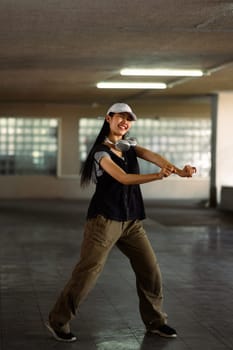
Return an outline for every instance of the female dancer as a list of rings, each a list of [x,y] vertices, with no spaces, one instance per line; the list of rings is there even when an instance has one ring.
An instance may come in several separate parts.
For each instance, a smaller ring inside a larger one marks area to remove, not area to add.
[[[111,250],[115,244],[128,258],[136,277],[136,286],[139,299],[139,308],[141,317],[147,331],[166,337],[173,338],[177,336],[176,331],[167,324],[167,316],[162,310],[162,299],[163,301],[161,274],[157,260],[142,224],[142,220],[145,219],[144,205],[139,185],[145,183],[160,180],[174,174],[184,177],[191,177],[196,171],[195,167],[187,165],[181,170],[158,154],[136,144],[136,140],[125,138],[132,124],[137,118],[130,106],[124,103],[116,103],[109,108],[103,125],[81,171],[81,186],[87,185],[93,180],[96,184],[96,189],[89,205],[80,255],[80,259],[67,283],[50,313],[47,327],[54,337],[60,341],[72,342],[77,340],[76,336],[70,332],[70,321],[75,315],[81,303],[95,284]],[[140,174],[137,158],[138,157],[155,164],[161,169],[158,173]]]

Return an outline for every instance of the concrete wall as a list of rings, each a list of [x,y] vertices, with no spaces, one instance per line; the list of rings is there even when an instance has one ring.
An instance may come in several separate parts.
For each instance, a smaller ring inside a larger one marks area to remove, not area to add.
[[[102,105],[84,106],[80,104],[72,105],[36,104],[19,104],[0,104],[0,117],[8,116],[46,117],[59,118],[59,140],[58,173],[56,177],[50,176],[0,176],[0,198],[80,198],[84,199],[89,198],[93,190],[93,187],[84,190],[80,189],[79,182],[79,161],[78,138],[78,120],[82,117],[95,117],[104,115],[109,105]],[[201,179],[198,176],[192,179],[182,179],[174,176],[170,178],[141,186],[146,200],[159,198],[172,199],[208,199],[209,193],[209,179]],[[153,104],[149,103],[138,104],[137,102],[129,102],[140,118],[157,116],[190,117],[210,117],[210,102],[207,100],[175,100],[167,100],[157,101]]]
[[[218,204],[226,209],[233,211],[233,190],[232,192],[233,184],[233,92],[221,92],[218,97],[217,125],[217,140],[216,163],[216,175],[217,197]],[[222,190],[224,186],[224,192]]]

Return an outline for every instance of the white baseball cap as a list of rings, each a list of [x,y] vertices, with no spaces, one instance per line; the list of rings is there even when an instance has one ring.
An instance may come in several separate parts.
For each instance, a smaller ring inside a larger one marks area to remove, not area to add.
[[[108,109],[107,114],[108,116],[110,112],[111,113],[122,113],[126,112],[130,114],[133,121],[136,121],[137,119],[136,115],[133,112],[131,108],[128,104],[122,103],[115,103]]]

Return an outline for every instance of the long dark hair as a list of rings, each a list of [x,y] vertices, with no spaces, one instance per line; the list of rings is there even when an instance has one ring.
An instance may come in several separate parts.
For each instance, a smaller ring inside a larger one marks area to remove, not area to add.
[[[105,120],[101,129],[91,149],[90,150],[86,160],[84,164],[82,165],[80,173],[81,174],[81,178],[80,183],[82,187],[88,186],[90,183],[92,178],[92,174],[93,162],[94,161],[93,157],[95,149],[96,146],[104,142],[105,138],[109,135],[110,130],[109,123]]]
[[[84,187],[89,185],[92,179],[92,172],[93,168],[94,156],[96,146],[101,144],[104,142],[105,138],[109,136],[110,131],[110,127],[108,121],[107,123],[106,118],[99,133],[93,145],[90,150],[86,160],[83,164],[80,171],[81,176],[80,183],[81,186]],[[111,112],[109,114],[110,117],[113,117],[115,113]],[[123,139],[128,136],[128,132],[122,137]]]

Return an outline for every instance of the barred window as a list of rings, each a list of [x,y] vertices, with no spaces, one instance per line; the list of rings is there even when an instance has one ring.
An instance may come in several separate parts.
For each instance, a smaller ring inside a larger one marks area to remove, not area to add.
[[[186,164],[190,164],[196,166],[198,171],[198,175],[202,177],[210,177],[211,157],[211,123],[210,119],[204,118],[167,118],[163,117],[155,119],[142,119],[137,121],[133,126],[130,133],[136,138],[139,144],[163,156],[178,167],[182,167]],[[139,161],[143,173],[145,173],[154,171],[154,167],[151,163],[141,160]]]
[[[0,117],[0,175],[34,175],[38,174],[49,175],[55,175],[57,170],[57,148],[58,120],[51,118],[37,118],[33,119],[29,118]]]
[[[207,118],[176,118],[161,117],[157,118],[144,118],[140,119],[134,123],[130,131],[130,136],[135,137],[140,145],[160,154],[166,158],[172,163],[181,168],[186,164],[191,164],[197,167],[198,171],[198,176],[203,177],[209,177],[210,173],[211,159],[211,147],[210,143],[211,133],[211,121]],[[79,126],[79,139],[80,159],[83,163],[87,156],[88,152],[96,137],[103,123],[103,119],[87,118],[81,118]],[[141,173],[148,173],[158,171],[156,166],[139,158]]]

